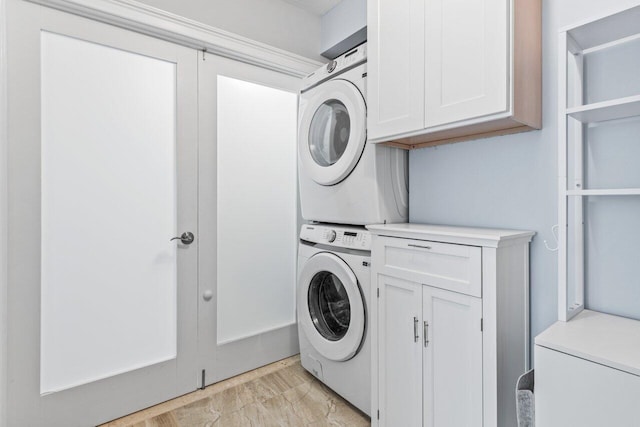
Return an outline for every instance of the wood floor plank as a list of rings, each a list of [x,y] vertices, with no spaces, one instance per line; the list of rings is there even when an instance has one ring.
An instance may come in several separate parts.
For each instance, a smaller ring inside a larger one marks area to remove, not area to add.
[[[352,427],[364,427],[370,425],[369,418],[340,397],[310,374],[300,364],[298,355],[209,386],[204,390],[192,393],[105,424],[101,427],[269,427],[341,426]]]

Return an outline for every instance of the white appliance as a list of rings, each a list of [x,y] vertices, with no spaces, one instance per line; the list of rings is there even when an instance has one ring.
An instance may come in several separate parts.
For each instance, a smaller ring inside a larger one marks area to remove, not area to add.
[[[301,362],[303,367],[325,384],[365,413],[370,415],[371,393],[371,358],[368,309],[370,297],[370,275],[371,235],[364,227],[315,224],[306,224],[301,227],[298,262],[297,309]]]
[[[367,144],[366,119],[366,43],[348,52],[304,79],[300,98],[298,144],[300,194],[302,215],[304,219],[312,221],[360,225],[380,223],[406,222],[408,213],[407,151],[376,144]]]

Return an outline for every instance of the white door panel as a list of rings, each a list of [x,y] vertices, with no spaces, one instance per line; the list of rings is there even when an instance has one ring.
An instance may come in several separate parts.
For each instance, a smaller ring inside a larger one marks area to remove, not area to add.
[[[168,239],[177,233],[176,223],[175,64],[48,32],[42,32],[42,237],[41,392],[46,394],[175,358],[177,351],[177,253],[175,244],[168,244]],[[118,237],[124,226],[130,231],[127,245]],[[132,99],[125,104],[121,101],[124,94]],[[118,316],[113,316],[113,309],[118,308]]]
[[[200,228],[199,299],[199,366],[205,370],[205,383],[209,384],[298,353],[297,327],[295,313],[296,263],[298,221],[296,144],[298,95],[301,79],[209,54],[198,59],[199,87],[199,127],[200,141],[199,160]]]
[[[169,240],[187,230],[197,235],[197,132],[197,52],[127,31],[24,2],[11,3],[9,35],[22,43],[10,45],[10,92],[10,197],[9,376],[9,425],[85,426],[98,424],[195,389],[198,383],[194,368],[196,352],[197,243],[190,246]]]

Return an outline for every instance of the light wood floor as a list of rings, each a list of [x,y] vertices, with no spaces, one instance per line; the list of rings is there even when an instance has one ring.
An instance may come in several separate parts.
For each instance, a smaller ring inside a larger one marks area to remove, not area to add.
[[[333,426],[348,427],[365,427],[370,426],[369,418],[321,383],[300,366],[299,356],[294,356],[207,387],[203,390],[192,393],[105,424],[101,427],[202,427],[206,426],[237,427],[269,427],[274,426],[307,427]]]

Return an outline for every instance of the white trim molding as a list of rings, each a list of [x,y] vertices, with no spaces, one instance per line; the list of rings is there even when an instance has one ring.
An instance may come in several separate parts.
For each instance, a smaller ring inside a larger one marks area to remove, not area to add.
[[[8,366],[7,341],[7,306],[8,278],[7,274],[8,256],[8,207],[7,203],[8,193],[8,166],[7,159],[8,151],[7,128],[8,120],[7,67],[6,0],[0,0],[0,427],[7,427]]]
[[[189,47],[287,74],[299,77],[305,76],[322,66],[320,62],[231,33],[133,0],[25,0],[35,3],[131,30]]]

